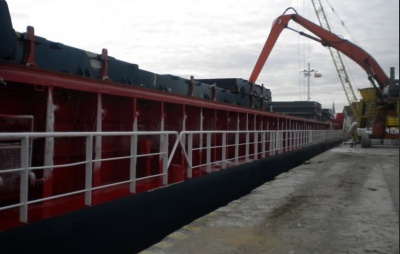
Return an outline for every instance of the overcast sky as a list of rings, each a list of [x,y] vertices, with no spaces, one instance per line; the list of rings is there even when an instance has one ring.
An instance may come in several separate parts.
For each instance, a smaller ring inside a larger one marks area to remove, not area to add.
[[[107,48],[110,56],[129,62],[138,64],[141,69],[161,74],[171,74],[187,78],[192,75],[196,78],[239,78],[248,79],[271,28],[272,22],[289,7],[295,8],[300,15],[318,24],[311,0],[145,0],[42,0],[38,1],[24,0],[8,0],[14,29],[23,33],[28,25],[35,27],[35,35],[54,41],[100,54],[103,47]],[[322,74],[321,78],[310,77],[310,100],[320,102],[324,108],[331,108],[335,102],[336,112],[341,112],[347,100],[328,49],[285,28],[282,33],[256,83],[263,84],[272,91],[272,101],[307,100],[307,80],[301,72],[310,62],[311,68]],[[374,57],[389,76],[389,67],[396,67],[396,79],[399,72],[399,0],[393,0],[321,0],[333,32],[351,41],[355,42]],[[363,69],[356,65],[349,58],[344,58],[357,98],[361,97],[357,89],[371,86]],[[308,31],[291,21],[290,26],[298,30]]]

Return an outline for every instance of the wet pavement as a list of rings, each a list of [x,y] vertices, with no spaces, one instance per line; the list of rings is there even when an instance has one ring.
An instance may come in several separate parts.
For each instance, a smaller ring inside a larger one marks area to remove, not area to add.
[[[284,174],[254,190],[249,194],[196,220],[166,237],[160,242],[141,252],[142,254],[193,253],[286,253],[290,254],[387,253],[399,253],[399,147],[377,146],[366,149],[359,147],[352,148],[348,145],[343,144],[317,156]]]

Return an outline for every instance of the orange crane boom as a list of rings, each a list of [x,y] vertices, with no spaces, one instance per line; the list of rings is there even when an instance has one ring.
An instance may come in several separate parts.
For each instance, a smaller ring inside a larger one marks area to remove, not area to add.
[[[276,42],[281,32],[286,28],[297,32],[301,35],[321,43],[323,46],[335,48],[336,49],[344,54],[354,61],[367,72],[368,76],[372,82],[371,78],[375,79],[381,89],[387,85],[390,79],[385,73],[375,59],[371,55],[361,48],[347,40],[344,39],[331,32],[312,22],[297,14],[283,14],[274,21],[270,34],[265,44],[249,79],[250,82],[255,83]],[[310,31],[317,36],[317,37],[301,32],[295,30],[287,26],[291,20],[292,20]]]
[[[367,52],[358,46],[349,41],[342,38],[328,30],[308,20],[301,16],[292,8],[288,8],[285,12],[274,21],[270,34],[267,39],[260,55],[250,76],[249,81],[254,84],[258,77],[274,46],[281,32],[286,28],[296,32],[303,36],[318,42],[324,46],[333,48],[342,53],[357,63],[360,67],[366,71],[368,78],[376,90],[376,95],[380,98],[382,107],[378,111],[370,138],[383,139],[387,137],[386,130],[386,119],[388,115],[396,115],[396,109],[398,112],[399,96],[399,80],[394,80],[394,75],[389,78],[374,58]],[[313,35],[308,34],[301,32],[289,27],[288,24],[292,20],[310,31]],[[295,14],[284,14],[290,9],[294,10]],[[370,143],[369,136],[364,138],[364,140],[369,139],[365,142]],[[364,147],[368,147],[367,143]],[[376,81],[378,85],[374,82]]]

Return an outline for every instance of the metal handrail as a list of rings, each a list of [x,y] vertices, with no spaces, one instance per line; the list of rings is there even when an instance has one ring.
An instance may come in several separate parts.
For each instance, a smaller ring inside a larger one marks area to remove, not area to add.
[[[212,131],[204,130],[202,131],[183,131],[179,133],[175,131],[143,131],[121,132],[35,132],[13,133],[0,133],[0,140],[15,140],[20,142],[21,156],[21,166],[17,168],[0,170],[0,179],[2,174],[20,172],[20,202],[16,204],[0,207],[0,211],[20,207],[20,222],[28,222],[28,205],[40,202],[84,193],[85,197],[85,205],[91,206],[92,202],[92,191],[128,183],[131,194],[136,192],[136,182],[147,179],[157,177],[163,177],[163,185],[168,185],[168,170],[177,149],[178,145],[186,161],[188,179],[193,177],[193,169],[199,169],[204,168],[208,174],[215,170],[223,169],[243,163],[247,163],[255,160],[273,156],[286,152],[300,149],[310,145],[341,138],[342,130],[230,130],[224,130]],[[28,200],[29,173],[41,169],[55,169],[76,166],[85,164],[85,187],[79,190],[34,200]],[[29,160],[29,153],[32,140],[40,138],[70,138],[73,137],[86,137],[85,160],[77,162],[65,164],[36,166],[32,167]],[[92,185],[93,163],[120,159],[130,159],[130,179],[98,186]],[[120,136],[130,137],[130,155],[108,158],[93,158],[93,143],[94,137],[100,137]],[[159,155],[162,162],[162,173],[136,178],[136,164],[138,157]],[[138,154],[138,140],[139,136],[158,136],[160,140],[160,153],[150,153]],[[205,161],[194,165],[193,158],[193,152],[201,153],[205,151]],[[170,151],[168,144],[169,136],[174,136],[175,140]],[[220,159],[211,155],[214,150],[219,148],[221,155]],[[221,135],[221,142],[216,143],[212,142],[213,135]],[[199,135],[199,142],[195,145],[194,138]],[[231,149],[235,152],[228,156],[227,151]],[[230,134],[234,137],[230,140],[226,137]],[[245,151],[239,152],[240,148]]]
[[[319,143],[334,139],[339,139],[342,135],[342,131],[334,130],[255,130],[239,131],[231,130],[229,131],[217,130],[203,131],[182,131],[179,138],[182,151],[187,164],[187,175],[189,178],[193,177],[193,169],[202,168],[206,167],[206,170],[209,174],[213,165],[221,164],[224,170],[228,161],[234,161],[233,165],[238,165],[240,159],[244,159],[244,162],[250,162],[250,158],[258,159],[259,154],[263,159],[267,156],[272,156],[283,153],[285,151],[290,151],[295,150]],[[206,157],[206,162],[193,165],[193,152],[198,152],[205,151]],[[211,145],[210,143],[211,135],[222,134],[222,143]],[[210,158],[212,149],[222,149],[222,159],[214,159]],[[193,146],[193,141],[195,135],[199,135],[199,140],[203,140],[203,135],[206,135],[206,145],[199,141],[197,148]],[[231,158],[226,158],[226,148],[233,147],[235,152],[235,156]],[[233,143],[229,143],[226,138],[227,134],[236,134]],[[238,151],[241,146],[245,146],[245,154],[239,155]],[[239,134],[246,134],[244,142],[239,141]],[[253,148],[253,153],[248,152],[251,145]],[[249,140],[252,134],[253,140]],[[261,145],[261,151],[257,150]],[[270,147],[266,148],[267,142]]]
[[[38,132],[34,133],[29,132],[19,133],[0,133],[0,140],[14,140],[20,142],[21,156],[21,167],[12,169],[0,170],[0,178],[2,174],[20,172],[20,203],[11,205],[0,207],[0,211],[16,207],[20,207],[20,222],[28,222],[28,205],[44,201],[85,193],[85,205],[92,205],[92,191],[122,184],[130,183],[130,192],[135,194],[135,182],[150,178],[162,176],[164,185],[167,185],[168,173],[168,168],[171,163],[174,154],[179,143],[179,134],[175,131],[135,131],[133,132]],[[28,200],[29,173],[35,170],[42,169],[55,169],[65,167],[77,166],[78,165],[86,165],[85,174],[85,188],[80,190],[61,194],[39,199],[32,200]],[[41,138],[67,138],[70,137],[86,137],[86,160],[73,163],[54,165],[46,165],[33,167],[29,165],[28,155],[30,140]],[[92,164],[96,162],[115,160],[120,160],[123,159],[130,159],[130,180],[117,182],[110,184],[92,187],[92,177],[93,171]],[[105,137],[127,136],[131,138],[131,147],[129,156],[122,156],[110,158],[97,159],[93,159],[93,138],[98,136]],[[137,154],[137,138],[140,136],[158,136],[167,143],[170,135],[174,135],[175,139],[170,155],[168,152],[168,144],[164,150],[157,153]],[[162,173],[139,178],[136,178],[136,158],[147,156],[160,155],[164,161]]]

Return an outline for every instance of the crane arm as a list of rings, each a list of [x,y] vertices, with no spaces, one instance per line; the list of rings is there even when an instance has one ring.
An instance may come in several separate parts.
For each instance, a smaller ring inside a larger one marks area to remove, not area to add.
[[[321,43],[324,46],[330,47],[334,48],[350,58],[366,71],[370,80],[374,85],[372,78],[376,80],[381,89],[386,86],[390,80],[375,59],[363,49],[347,40],[341,38],[335,34],[325,29],[297,14],[285,14],[278,17],[274,22],[270,33],[249,79],[250,82],[255,83],[277,40],[280,34],[284,28],[287,28],[297,32],[301,35]],[[299,32],[289,27],[288,24],[291,19],[308,30],[318,37],[313,36],[303,32]]]

